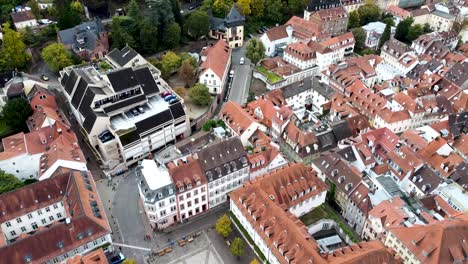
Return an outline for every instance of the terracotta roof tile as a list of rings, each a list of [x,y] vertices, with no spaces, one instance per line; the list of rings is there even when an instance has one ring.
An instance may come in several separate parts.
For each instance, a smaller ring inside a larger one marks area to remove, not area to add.
[[[221,80],[225,75],[225,74],[229,69],[228,63],[230,59],[231,55],[231,50],[225,40],[219,40],[212,46],[207,48],[205,51],[207,55],[205,61],[202,62],[200,66],[201,70],[201,76],[206,70],[211,69]]]

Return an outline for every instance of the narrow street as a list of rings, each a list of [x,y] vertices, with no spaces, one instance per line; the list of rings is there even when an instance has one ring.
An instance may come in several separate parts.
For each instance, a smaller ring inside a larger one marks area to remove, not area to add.
[[[250,61],[245,55],[245,43],[243,47],[234,49],[232,53],[231,68],[234,72],[234,76],[231,87],[229,96],[229,100],[234,101],[242,105],[246,102],[248,95],[250,86],[250,82],[252,75],[252,68],[250,65]],[[245,61],[243,65],[240,64],[240,59],[243,57]]]

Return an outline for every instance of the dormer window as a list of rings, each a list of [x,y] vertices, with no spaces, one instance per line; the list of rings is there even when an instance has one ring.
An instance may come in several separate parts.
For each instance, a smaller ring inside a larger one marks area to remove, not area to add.
[[[184,187],[183,186],[179,188],[179,192],[183,192],[184,191]]]
[[[188,184],[187,187],[187,189],[191,189],[192,188],[192,184]]]
[[[294,195],[292,198],[293,201],[297,199],[297,195]]]
[[[199,179],[196,183],[196,186],[200,186],[201,185],[201,181]]]

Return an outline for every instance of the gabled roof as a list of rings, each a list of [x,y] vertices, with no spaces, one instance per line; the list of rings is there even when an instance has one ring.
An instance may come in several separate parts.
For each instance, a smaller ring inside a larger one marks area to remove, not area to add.
[[[100,201],[92,175],[88,172],[71,171],[18,189],[7,193],[0,196],[0,211],[4,212],[0,218],[2,222],[14,219],[19,216],[62,201],[70,223],[62,222],[55,222],[47,228],[40,228],[33,234],[22,236],[15,241],[0,248],[0,259],[5,263],[25,263],[25,258],[30,257],[33,263],[43,263],[83,245],[110,234],[111,230],[103,207]]]
[[[466,259],[467,246],[465,241],[468,241],[468,222],[467,215],[462,215],[431,224],[425,225],[418,225],[410,227],[399,227],[391,228],[390,232],[409,249],[412,254],[421,262],[430,264],[447,263],[464,263]]]
[[[35,16],[34,15],[31,10],[24,10],[26,11],[22,11],[13,13],[11,13],[11,15],[13,23],[19,23],[32,20],[36,20]]]
[[[205,59],[200,66],[201,71],[200,76],[202,76],[206,71],[210,69],[216,74],[218,78],[223,79],[229,69],[228,63],[230,59],[231,53],[231,49],[228,45],[225,40],[221,39],[216,42],[213,46],[208,47],[203,51],[207,54]]]

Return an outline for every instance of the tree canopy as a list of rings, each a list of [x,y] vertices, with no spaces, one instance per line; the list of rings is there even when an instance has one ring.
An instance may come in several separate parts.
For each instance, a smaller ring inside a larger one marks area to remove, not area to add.
[[[3,26],[3,33],[4,31],[3,40],[3,48],[0,49],[0,67],[4,70],[22,69],[25,68],[31,57],[26,53],[26,46],[20,33],[12,30],[7,22]]]
[[[251,0],[238,0],[237,3],[237,7],[238,7],[240,12],[245,16],[247,16],[251,14],[251,10],[250,6],[251,4]]]
[[[226,238],[232,231],[231,225],[231,221],[229,217],[225,214],[224,214],[217,220],[215,228],[217,233],[221,235],[224,238]]]
[[[208,105],[211,103],[212,99],[208,89],[206,85],[199,83],[198,83],[190,89],[189,94],[190,98],[191,98],[193,103],[197,105]]]
[[[264,16],[265,4],[265,0],[251,0],[251,15],[255,17],[256,18],[260,18]]]
[[[261,61],[264,57],[265,55],[265,48],[263,44],[259,39],[253,38],[248,43],[246,47],[246,57],[255,65]]]
[[[233,241],[230,248],[231,254],[235,256],[239,259],[244,253],[245,244],[243,240],[241,238],[237,237],[233,240]]]
[[[358,8],[358,11],[361,25],[365,25],[371,22],[374,22],[379,20],[380,16],[380,10],[378,6],[374,3],[370,1],[367,1],[366,3]]]
[[[52,71],[57,72],[64,68],[73,64],[73,62],[70,54],[64,45],[60,43],[54,43],[47,46],[47,47],[42,50],[41,55],[42,58],[46,63]]]
[[[379,49],[383,46],[385,42],[389,40],[391,36],[391,26],[390,24],[386,24],[386,26],[383,33],[382,33],[381,37],[379,41],[378,48]]]
[[[355,40],[355,46],[354,50],[358,53],[364,49],[364,44],[366,36],[366,35],[363,29],[359,27],[360,28],[356,28],[352,29],[352,32],[354,36]]]
[[[213,11],[216,16],[224,18],[230,10],[234,2],[232,1],[234,0],[214,0],[213,5]]]
[[[18,131],[22,131],[27,129],[26,122],[27,118],[31,116],[33,112],[27,100],[23,98],[13,98],[15,99],[8,100],[2,110],[2,115],[8,126]]]
[[[395,38],[400,41],[405,42],[407,41],[407,37],[411,26],[414,20],[412,19],[414,18],[409,17],[399,23],[396,28],[395,34]]]
[[[176,47],[179,43],[180,41],[181,31],[181,27],[176,23],[174,22],[170,24],[166,30],[164,36],[164,43],[167,48],[172,48]]]
[[[181,65],[179,69],[179,73],[182,78],[186,84],[187,85],[189,85],[193,80],[195,75],[195,70],[191,63],[189,59],[184,59],[186,60],[183,60]]]
[[[24,186],[24,184],[21,180],[17,179],[14,175],[7,173],[2,170],[0,170],[0,194],[2,194],[13,190]]]
[[[349,29],[356,28],[361,26],[360,17],[358,11],[355,10],[355,11],[350,12],[349,15],[348,27]]]
[[[277,23],[282,22],[284,15],[284,10],[283,2],[280,0],[266,0],[265,3],[266,7],[265,8],[264,17],[268,20],[272,22]]]
[[[209,17],[206,11],[198,10],[197,10],[192,13],[191,13],[189,17],[186,21],[186,27],[189,35],[195,38],[195,39],[199,39],[200,37],[205,35],[208,34],[210,25],[209,18]]]

